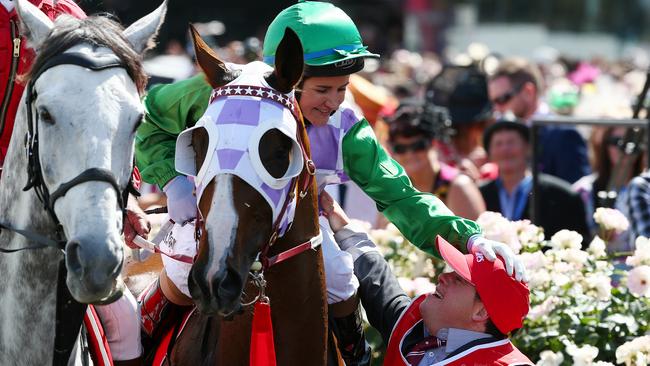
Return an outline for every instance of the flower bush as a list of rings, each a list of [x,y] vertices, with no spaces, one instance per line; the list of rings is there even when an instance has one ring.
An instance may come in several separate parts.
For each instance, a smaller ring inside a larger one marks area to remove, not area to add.
[[[523,328],[511,338],[519,349],[540,365],[650,365],[650,239],[641,237],[636,239],[636,251],[625,257],[608,255],[607,240],[615,234],[627,229],[630,225],[619,211],[599,208],[593,217],[600,226],[600,233],[585,247],[582,236],[572,231],[562,230],[546,241],[542,230],[528,221],[511,222],[494,212],[487,212],[477,219],[487,238],[503,242],[512,247],[526,265],[529,278],[531,308]],[[384,230],[370,232],[407,292],[412,295],[431,291],[436,274],[444,267],[444,261],[428,258],[405,240],[393,225]]]

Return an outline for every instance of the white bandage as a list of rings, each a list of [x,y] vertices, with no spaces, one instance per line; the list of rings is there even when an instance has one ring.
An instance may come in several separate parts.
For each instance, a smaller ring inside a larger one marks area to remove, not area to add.
[[[326,279],[328,304],[331,304],[346,300],[356,293],[359,286],[358,280],[354,274],[354,265],[352,256],[348,253],[340,249],[335,240],[326,218],[320,216],[319,220],[320,226],[323,236],[322,248]]]
[[[95,309],[102,323],[112,355],[113,360],[131,360],[140,357],[143,351],[140,335],[140,313],[137,302],[129,290],[125,288],[123,296],[113,303],[106,305],[96,305]]]

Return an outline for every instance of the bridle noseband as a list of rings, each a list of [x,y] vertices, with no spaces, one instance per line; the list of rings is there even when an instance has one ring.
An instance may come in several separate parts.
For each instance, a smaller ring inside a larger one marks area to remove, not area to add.
[[[60,222],[54,210],[54,206],[57,200],[62,197],[72,188],[83,183],[93,181],[101,181],[110,184],[117,193],[117,199],[122,212],[126,214],[126,205],[129,192],[135,192],[130,179],[126,187],[120,187],[114,174],[109,170],[102,168],[90,168],[84,171],[71,180],[60,185],[54,192],[50,193],[44,182],[39,154],[39,139],[38,120],[33,116],[34,103],[37,97],[34,86],[39,77],[50,68],[60,65],[75,65],[95,71],[99,71],[112,68],[127,68],[121,59],[113,54],[99,56],[76,52],[65,52],[52,57],[39,68],[33,75],[26,88],[25,102],[26,106],[28,123],[28,131],[25,137],[25,148],[28,161],[27,167],[28,181],[22,191],[27,191],[33,188],[40,201],[56,225],[56,240],[51,240],[25,230],[14,229],[9,225],[0,223],[0,227],[8,229],[18,233],[39,244],[9,251],[0,248],[0,252],[12,252],[27,249],[34,249],[53,246],[63,250],[66,243]]]

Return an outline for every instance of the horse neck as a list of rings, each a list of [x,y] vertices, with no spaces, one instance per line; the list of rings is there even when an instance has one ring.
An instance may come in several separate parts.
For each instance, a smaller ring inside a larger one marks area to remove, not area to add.
[[[0,359],[8,364],[25,365],[48,364],[52,358],[54,318],[56,300],[55,293],[58,265],[61,255],[54,249],[47,248],[0,255],[0,311]],[[15,122],[11,141],[5,158],[0,188],[0,221],[17,228],[30,230],[47,236],[55,230],[53,224],[32,190],[25,192],[21,190],[27,181],[27,164],[23,144],[26,128],[26,117],[24,104],[22,101]],[[24,237],[4,229],[0,233],[0,246],[4,248],[24,247],[30,244]],[[15,360],[11,357],[21,357]]]

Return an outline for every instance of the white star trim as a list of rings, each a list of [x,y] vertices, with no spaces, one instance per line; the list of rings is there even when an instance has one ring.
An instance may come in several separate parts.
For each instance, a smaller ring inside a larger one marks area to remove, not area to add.
[[[239,86],[235,89],[234,90],[235,94],[241,94],[242,90]]]
[[[216,91],[216,95],[219,96],[221,96],[223,93],[223,89],[217,89]]]
[[[285,100],[283,96],[279,94],[278,95],[278,101],[283,104],[285,103]]]
[[[230,87],[228,87],[223,91],[227,94],[225,95],[230,95],[232,90]]]
[[[253,91],[253,90],[250,86],[243,91],[245,91],[247,95],[252,95]]]
[[[273,91],[269,90],[266,92],[268,97],[271,99],[273,99],[273,96],[274,98],[276,94]]]
[[[264,90],[260,88],[261,89],[256,89],[255,92],[256,92],[256,96],[263,96]]]

